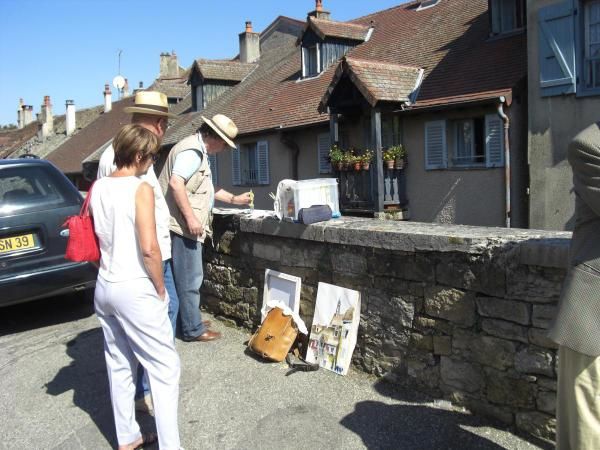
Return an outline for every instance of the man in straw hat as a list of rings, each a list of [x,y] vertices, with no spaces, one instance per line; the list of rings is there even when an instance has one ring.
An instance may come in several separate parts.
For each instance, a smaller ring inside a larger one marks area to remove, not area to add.
[[[173,278],[171,254],[171,242],[169,228],[170,214],[157,178],[152,166],[142,178],[153,187],[155,202],[155,216],[158,241],[162,255],[165,287],[169,297],[168,313],[175,336],[179,302]],[[162,139],[167,128],[168,118],[177,117],[168,112],[168,104],[166,94],[154,91],[141,91],[135,94],[134,106],[124,108],[124,112],[132,114],[131,122],[139,125],[149,130]],[[143,374],[143,369],[140,364],[138,372],[136,391],[136,409],[152,414],[153,408],[147,377]],[[111,142],[100,158],[97,176],[98,179],[109,175],[117,169],[114,160],[114,149]]]
[[[234,140],[239,130],[232,120],[219,113],[210,119],[202,116],[203,123],[195,134],[184,139],[173,147],[159,177],[159,181],[171,214],[170,225],[172,242],[173,270],[176,286],[180,301],[180,314],[182,338],[186,341],[210,341],[220,338],[220,333],[210,330],[207,323],[202,321],[200,311],[200,289],[203,279],[202,254],[202,245],[207,235],[211,235],[210,222],[211,214],[215,199],[235,205],[247,205],[252,201],[249,191],[238,196],[219,188],[215,193],[208,156],[216,154],[228,148],[235,148]]]

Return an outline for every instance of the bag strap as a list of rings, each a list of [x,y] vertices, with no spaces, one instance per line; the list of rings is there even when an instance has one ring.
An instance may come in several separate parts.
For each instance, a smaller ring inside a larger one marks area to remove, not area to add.
[[[91,185],[89,189],[83,204],[81,208],[80,213],[79,215],[83,217],[87,217],[90,215],[89,212],[89,204],[91,200],[91,197],[92,189],[95,183],[95,180]]]
[[[310,363],[305,360],[300,354],[298,348],[294,348],[293,352],[288,353],[286,357],[286,361],[291,370],[285,375],[287,376],[297,371],[310,372],[318,370],[320,366],[316,363]],[[292,354],[296,357],[299,362],[292,362]]]

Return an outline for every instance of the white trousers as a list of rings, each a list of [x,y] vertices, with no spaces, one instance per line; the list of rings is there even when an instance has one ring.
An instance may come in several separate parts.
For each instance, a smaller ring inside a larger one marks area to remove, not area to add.
[[[103,330],[104,338],[104,349],[117,437],[119,445],[128,444],[140,438],[141,434],[139,426],[135,419],[134,401],[136,376],[138,361],[145,368],[149,380],[154,406],[159,445],[161,450],[178,450],[180,446],[178,426],[178,409],[180,361],[174,346],[173,331],[168,315],[168,297],[164,301],[160,300],[152,283],[147,277],[113,284],[99,277],[96,285],[95,298],[95,309]]]

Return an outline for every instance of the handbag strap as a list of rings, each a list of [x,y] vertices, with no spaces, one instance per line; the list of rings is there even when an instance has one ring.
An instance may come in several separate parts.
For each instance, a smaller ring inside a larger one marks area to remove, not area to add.
[[[288,365],[292,370],[286,374],[286,376],[297,371],[310,372],[318,370],[320,366],[316,363],[310,363],[305,360],[300,354],[298,348],[294,348],[293,352],[289,352],[286,357],[286,361]],[[301,362],[292,362],[292,355],[293,355]]]
[[[95,183],[95,180],[91,185],[89,189],[83,204],[81,208],[80,213],[79,215],[83,217],[87,217],[90,215],[89,212],[89,204],[91,200],[91,197],[92,189]]]

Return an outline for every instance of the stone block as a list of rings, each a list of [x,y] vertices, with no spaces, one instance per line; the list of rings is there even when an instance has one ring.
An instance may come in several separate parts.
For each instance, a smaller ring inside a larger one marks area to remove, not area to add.
[[[554,415],[556,411],[556,398],[557,396],[555,392],[549,391],[541,391],[543,392],[538,392],[536,401],[537,409],[540,411],[548,413]]]
[[[557,307],[554,305],[533,305],[532,319],[532,323],[534,327],[545,329],[549,328],[556,315],[557,311]]]
[[[513,342],[507,340],[486,336],[477,336],[467,344],[467,351],[469,351],[473,360],[483,365],[495,368],[499,370],[504,370],[514,366],[514,356],[516,352],[517,345]],[[456,336],[453,340],[456,341]]]
[[[435,355],[442,355],[447,356],[451,355],[452,351],[452,338],[448,336],[433,336],[433,350]]]
[[[348,274],[357,274],[362,275],[368,273],[367,266],[367,260],[363,251],[359,248],[354,248],[351,250],[331,251],[331,258],[333,270],[336,272]]]
[[[517,428],[530,434],[554,441],[556,437],[556,420],[553,416],[539,412],[521,412],[516,414],[515,420]]]
[[[479,368],[476,366],[467,362],[457,361],[445,356],[441,356],[440,363],[440,373],[442,383],[454,388],[467,392],[473,393],[479,391],[483,385],[483,376]]]
[[[552,391],[556,392],[557,388],[557,380],[556,378],[552,378],[538,377],[537,382],[538,388],[541,390]]]
[[[388,318],[392,320],[395,326],[408,329],[412,329],[415,312],[414,298],[391,297],[389,303],[389,311],[382,311],[382,316],[387,316],[386,312],[390,312]]]
[[[432,336],[427,336],[417,333],[411,333],[410,344],[412,348],[426,352],[433,352],[433,341]]]
[[[534,266],[527,266],[519,265],[507,271],[507,297],[511,299],[517,299],[535,303],[556,303],[559,297],[566,272],[562,269],[545,268]]]
[[[478,313],[482,316],[486,317],[495,318],[517,323],[523,325],[528,325],[530,321],[530,305],[526,303],[522,302],[501,299],[496,297],[491,297],[477,296],[476,301]]]
[[[553,341],[547,337],[547,330],[535,328],[530,328],[528,331],[529,342],[537,346],[550,349],[558,349],[558,345]]]
[[[538,374],[551,377],[554,376],[553,360],[552,354],[548,351],[537,347],[529,346],[518,352],[515,356],[515,368],[518,372],[530,374]]]
[[[500,320],[490,319],[485,319],[481,321],[481,326],[482,330],[491,335],[505,339],[513,340],[525,343],[529,343],[528,336],[528,329],[525,327],[517,325],[513,323]]]
[[[253,246],[252,254],[255,258],[259,258],[264,260],[277,262],[281,261],[281,249],[280,245],[269,243],[265,243],[256,241]]]
[[[291,266],[309,268],[325,268],[330,266],[330,260],[328,247],[325,245],[302,241],[287,240],[285,244],[282,247],[282,262],[287,265]]]
[[[436,283],[451,286],[457,288],[480,292],[494,296],[504,297],[506,290],[506,285],[505,274],[502,266],[489,255],[485,254],[474,255],[463,253],[446,253],[437,255],[436,271]]]
[[[472,326],[475,322],[475,308],[474,293],[461,291],[456,289],[434,286],[425,288],[425,310],[427,314],[433,317],[445,319],[459,326],[468,327]]]
[[[487,399],[494,403],[513,407],[535,409],[536,385],[521,379],[508,377],[506,374],[493,371],[489,371],[487,378]]]

